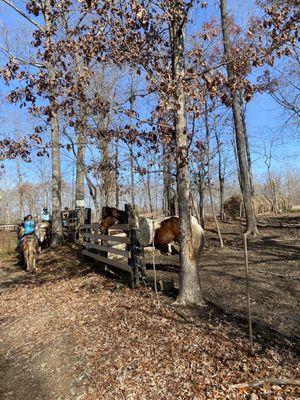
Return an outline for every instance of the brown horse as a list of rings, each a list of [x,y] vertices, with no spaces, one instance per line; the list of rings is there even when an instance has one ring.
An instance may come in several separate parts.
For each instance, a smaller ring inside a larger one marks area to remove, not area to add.
[[[34,273],[36,270],[36,259],[39,252],[39,245],[37,237],[34,235],[27,235],[22,239],[21,244],[21,250],[23,258],[23,262],[25,267],[28,272]]]
[[[119,210],[117,208],[113,207],[104,207],[103,209],[102,218],[100,222],[100,231],[103,233],[107,233],[108,229],[113,225],[118,222],[121,224],[127,223],[127,215],[125,211]]]
[[[160,222],[160,228],[155,229],[154,238],[154,246],[162,252],[169,253],[169,245],[174,242],[179,243],[180,232],[179,221],[179,217],[170,217]]]
[[[144,247],[150,246],[154,242],[154,247],[162,252],[170,252],[171,244],[175,242],[180,243],[180,222],[179,218],[175,216],[171,217],[166,217],[162,219],[158,219],[153,221],[149,218],[141,216],[139,219],[141,245]],[[126,222],[127,217],[125,212],[114,208],[106,207],[103,217],[100,224],[100,229],[102,233],[106,233],[110,226],[111,226],[117,222],[122,223]],[[204,237],[204,231],[194,216],[191,217],[193,239],[196,255],[197,257],[204,246],[205,235]]]

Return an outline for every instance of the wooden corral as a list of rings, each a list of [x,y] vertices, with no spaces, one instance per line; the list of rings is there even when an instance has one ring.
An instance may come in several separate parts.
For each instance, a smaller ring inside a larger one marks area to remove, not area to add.
[[[100,227],[99,223],[87,224],[83,226],[84,247],[83,254],[88,257],[103,264],[126,272],[130,274],[132,288],[139,286],[141,277],[145,275],[144,259],[143,254],[143,249],[139,244],[138,237],[139,233],[138,220],[138,212],[135,206],[128,204],[124,206],[127,214],[127,224],[115,224],[110,227],[108,231],[104,233],[100,231]],[[116,245],[122,244],[126,248],[117,248]],[[122,261],[110,255],[122,257]]]

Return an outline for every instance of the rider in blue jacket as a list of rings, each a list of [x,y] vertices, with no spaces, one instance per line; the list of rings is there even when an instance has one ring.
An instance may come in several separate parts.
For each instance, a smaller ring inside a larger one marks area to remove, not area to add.
[[[24,232],[21,236],[20,239],[20,243],[23,238],[23,237],[28,235],[35,234],[35,223],[33,219],[32,215],[28,215],[24,220],[24,221],[22,224],[22,225],[24,228]]]
[[[23,223],[20,225],[24,228],[24,232],[19,238],[17,249],[20,256],[21,256],[21,243],[23,238],[28,235],[35,234],[35,223],[33,219],[32,215],[29,215],[25,217]]]
[[[25,230],[24,235],[29,235],[34,233],[35,229],[35,223],[33,219],[32,215],[28,215],[27,218],[27,222],[26,220],[24,224],[24,228]]]

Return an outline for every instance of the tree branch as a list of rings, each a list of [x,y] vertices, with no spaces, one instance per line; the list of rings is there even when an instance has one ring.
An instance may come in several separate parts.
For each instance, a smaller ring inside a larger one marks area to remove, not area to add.
[[[287,379],[267,378],[266,379],[256,380],[255,380],[248,382],[232,385],[231,384],[230,388],[238,388],[236,389],[245,388],[256,388],[260,386],[262,386],[266,384],[283,386],[284,385],[296,386],[300,386],[300,380]]]
[[[42,29],[42,26],[35,21],[28,15],[20,9],[14,5],[14,4],[7,0],[1,0],[2,2],[6,4],[13,9],[23,17],[29,21],[32,24],[36,27],[40,29]]]
[[[26,65],[30,65],[38,68],[42,68],[46,66],[40,63],[37,63],[23,59],[23,58],[16,56],[12,53],[11,52],[8,48],[6,48],[0,44],[0,49],[9,56],[14,58],[15,59],[19,61],[23,64]]]

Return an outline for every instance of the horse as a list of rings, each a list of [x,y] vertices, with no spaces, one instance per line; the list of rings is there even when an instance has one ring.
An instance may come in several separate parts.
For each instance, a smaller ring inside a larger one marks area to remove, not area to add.
[[[39,252],[39,247],[38,238],[34,235],[27,235],[22,239],[20,247],[23,260],[22,260],[26,270],[32,273],[36,272],[36,259]]]
[[[49,222],[45,221],[41,221],[37,223],[35,230],[35,232],[38,238],[41,249],[44,249],[50,246],[51,238],[51,227]]]
[[[154,244],[154,247],[162,252],[170,254],[171,244],[180,242],[180,221],[178,216],[157,218],[153,220],[150,218],[139,216],[140,244],[144,247]],[[117,222],[122,223],[127,223],[127,216],[125,212],[112,207],[105,207],[102,219],[100,223],[100,231],[107,234],[108,228]],[[205,240],[204,230],[198,222],[196,218],[192,215],[191,222],[192,234],[196,257],[198,257],[204,246]]]

